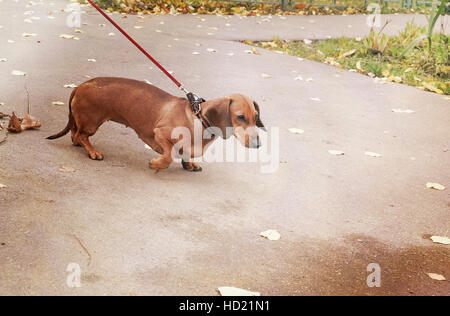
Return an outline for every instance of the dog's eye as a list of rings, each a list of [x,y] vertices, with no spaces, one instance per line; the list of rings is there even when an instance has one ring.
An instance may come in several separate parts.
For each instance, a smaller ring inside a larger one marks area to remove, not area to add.
[[[246,121],[246,119],[244,115],[241,115],[237,116],[237,119],[240,121],[245,123]]]

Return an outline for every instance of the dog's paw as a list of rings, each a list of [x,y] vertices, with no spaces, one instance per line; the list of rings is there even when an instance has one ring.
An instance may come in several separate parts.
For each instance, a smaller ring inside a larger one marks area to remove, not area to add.
[[[192,172],[200,172],[202,171],[202,167],[197,163],[193,162],[182,162],[182,165],[185,170]]]
[[[89,153],[89,157],[93,160],[98,160],[100,161],[104,159],[103,155],[100,153],[96,151],[90,151]]]
[[[149,166],[152,170],[159,171],[167,169],[168,167],[167,163],[165,163],[165,161],[160,158],[155,158],[150,161]]]

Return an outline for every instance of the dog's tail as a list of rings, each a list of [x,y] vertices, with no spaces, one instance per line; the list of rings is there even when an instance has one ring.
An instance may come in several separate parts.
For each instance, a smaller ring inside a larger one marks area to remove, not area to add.
[[[54,135],[47,137],[48,140],[52,140],[57,139],[64,136],[69,133],[69,132],[72,128],[74,126],[75,122],[72,112],[71,107],[72,101],[75,95],[76,89],[74,89],[70,97],[69,104],[69,120],[65,129],[58,133]]]

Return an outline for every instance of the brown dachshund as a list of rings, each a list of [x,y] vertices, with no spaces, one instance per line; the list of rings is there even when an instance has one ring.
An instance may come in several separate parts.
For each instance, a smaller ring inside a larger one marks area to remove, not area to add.
[[[143,141],[162,156],[154,159],[150,162],[150,168],[158,171],[168,168],[174,159],[172,151],[179,139],[173,139],[173,132],[175,128],[183,127],[188,129],[193,136],[195,123],[200,121],[194,114],[187,99],[173,96],[158,88],[141,81],[121,78],[104,78],[92,79],[76,88],[72,93],[69,104],[69,121],[65,129],[59,133],[47,138],[52,140],[59,138],[71,132],[73,145],[84,147],[92,160],[103,160],[103,155],[90,144],[89,137],[94,135],[100,126],[107,121],[118,122],[134,129],[139,137]],[[219,133],[212,133],[198,144],[192,140],[190,148],[182,147],[183,157],[182,164],[185,169],[191,171],[201,171],[201,167],[197,163],[188,161],[192,158],[202,156],[210,144],[218,137],[229,138],[233,133],[243,145],[249,148],[257,148],[261,146],[257,128],[265,129],[261,121],[259,108],[257,103],[239,94],[209,101],[202,104],[202,118]],[[232,133],[226,132],[231,129]]]

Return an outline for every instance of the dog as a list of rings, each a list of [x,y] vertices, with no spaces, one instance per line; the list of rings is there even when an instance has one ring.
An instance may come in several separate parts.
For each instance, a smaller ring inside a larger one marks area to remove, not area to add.
[[[150,165],[151,169],[158,171],[168,168],[174,159],[172,151],[178,140],[172,138],[172,132],[179,127],[186,127],[194,136],[194,122],[200,121],[193,111],[189,102],[186,98],[176,97],[154,86],[141,81],[122,78],[102,77],[90,80],[75,88],[70,96],[69,107],[69,120],[65,129],[46,139],[53,140],[59,138],[71,132],[72,141],[75,146],[83,146],[92,160],[103,160],[104,156],[91,145],[89,137],[93,136],[101,125],[107,121],[113,121],[134,129],[140,139],[162,156],[151,160]],[[210,137],[202,140],[201,144],[195,144],[193,140],[190,145],[182,148],[183,155],[182,164],[184,169],[195,172],[203,170],[200,165],[189,160],[203,155],[208,147],[219,137],[228,138],[234,134],[243,146],[250,148],[259,148],[261,143],[257,128],[265,129],[260,116],[260,110],[258,104],[244,95],[236,94],[217,99],[202,103],[201,117],[213,128],[221,133],[211,133]],[[227,133],[227,129],[232,129],[233,133]],[[203,133],[206,128],[203,123]]]

